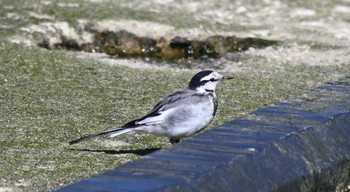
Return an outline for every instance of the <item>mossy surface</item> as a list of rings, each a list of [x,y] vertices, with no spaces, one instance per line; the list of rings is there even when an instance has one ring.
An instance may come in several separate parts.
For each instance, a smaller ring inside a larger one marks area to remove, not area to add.
[[[201,20],[190,20],[192,14],[175,11],[156,13],[142,9],[128,9],[117,5],[116,1],[103,1],[96,3],[85,1],[28,1],[20,0],[10,1],[2,0],[0,8],[1,23],[0,32],[0,168],[0,189],[5,188],[15,191],[50,191],[79,180],[105,171],[159,149],[170,147],[167,139],[142,134],[121,136],[113,139],[106,137],[97,138],[74,146],[69,146],[68,142],[80,136],[122,125],[130,120],[141,116],[148,112],[157,102],[170,93],[187,87],[188,80],[199,70],[195,65],[192,70],[186,70],[139,68],[130,68],[125,66],[109,65],[102,62],[76,57],[76,53],[69,53],[65,51],[53,51],[32,47],[28,47],[8,42],[9,37],[19,33],[21,27],[48,21],[68,21],[72,23],[79,19],[89,19],[93,20],[122,18],[165,23],[181,28],[188,28],[200,25],[208,29],[230,28],[235,24],[224,25],[219,23],[205,22]],[[213,127],[267,105],[280,101],[299,97],[304,92],[326,81],[334,81],[343,76],[349,76],[350,72],[348,65],[320,66],[296,65],[292,62],[281,65],[275,65],[274,61],[252,58],[248,55],[240,57],[240,62],[251,70],[234,71],[226,70],[225,75],[234,75],[236,79],[220,84],[217,93],[219,100],[219,110],[215,119],[209,127]],[[47,16],[42,18],[30,16],[32,12]],[[66,2],[68,7],[58,5]],[[129,60],[131,64],[136,60]]]
[[[186,87],[188,80],[193,72],[182,72],[142,70],[113,66],[77,59],[73,55],[58,51],[49,51],[36,48],[28,48],[3,42],[0,55],[1,61],[0,71],[1,135],[1,185],[8,186],[16,186],[26,191],[49,190],[107,170],[160,148],[165,148],[169,145],[166,138],[159,138],[147,135],[125,136],[114,139],[104,137],[92,140],[76,146],[68,146],[67,142],[82,135],[124,124],[129,120],[143,115],[157,102],[169,93]],[[264,73],[260,71],[234,74],[236,78],[230,82],[225,82],[220,85],[218,91],[220,106],[217,117],[210,127],[217,125],[269,104],[295,96],[323,81],[328,80],[327,76],[321,75],[334,68],[304,67],[295,67],[289,67],[278,73]]]

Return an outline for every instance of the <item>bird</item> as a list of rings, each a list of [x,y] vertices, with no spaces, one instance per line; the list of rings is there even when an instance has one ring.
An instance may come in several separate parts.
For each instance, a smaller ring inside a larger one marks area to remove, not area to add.
[[[234,79],[230,76],[224,76],[213,70],[202,70],[193,76],[190,81],[187,89],[173,93],[166,97],[157,104],[154,107],[149,113],[142,117],[131,121],[119,128],[115,128],[85,136],[69,142],[70,145],[78,143],[102,135],[110,134],[110,137],[114,137],[119,135],[140,132],[151,134],[158,136],[164,136],[169,138],[171,144],[177,143],[182,139],[196,134],[200,132],[208,126],[215,116],[218,108],[218,102],[216,94],[216,87],[220,81]]]

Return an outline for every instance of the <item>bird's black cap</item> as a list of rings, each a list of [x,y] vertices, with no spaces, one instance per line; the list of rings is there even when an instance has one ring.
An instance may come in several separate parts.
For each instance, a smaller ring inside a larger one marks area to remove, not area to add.
[[[204,84],[206,82],[201,82],[200,80],[204,77],[214,72],[213,70],[204,70],[199,72],[194,76],[193,76],[189,84],[189,89],[195,90],[197,88]]]

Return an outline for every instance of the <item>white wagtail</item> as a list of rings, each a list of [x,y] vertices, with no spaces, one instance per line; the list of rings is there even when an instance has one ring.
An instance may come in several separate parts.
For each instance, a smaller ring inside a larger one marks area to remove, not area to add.
[[[217,111],[218,103],[215,91],[217,85],[220,81],[225,80],[232,79],[233,77],[224,76],[212,70],[203,70],[191,78],[188,89],[171,94],[161,101],[146,115],[138,119],[129,122],[120,128],[117,128],[95,133],[72,141],[68,144],[75,144],[94,137],[107,134],[110,134],[110,137],[114,137],[122,134],[129,133],[141,132],[153,134],[159,136],[164,136],[169,137],[172,144],[179,142],[183,138],[196,134],[205,128],[213,119]]]

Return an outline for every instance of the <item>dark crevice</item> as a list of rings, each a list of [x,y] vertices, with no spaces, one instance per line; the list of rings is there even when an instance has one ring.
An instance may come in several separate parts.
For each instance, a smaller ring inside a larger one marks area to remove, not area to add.
[[[167,60],[190,59],[218,58],[227,53],[245,51],[251,47],[256,48],[262,48],[281,44],[280,41],[255,38],[241,38],[234,36],[225,36],[217,35],[211,36],[203,40],[189,39],[185,37],[176,36],[169,41],[163,38],[155,39],[144,37],[140,37],[134,34],[124,30],[114,32],[112,31],[94,32],[93,42],[89,43],[78,43],[78,40],[74,39],[70,39],[62,35],[61,36],[61,42],[53,45],[54,46],[49,46],[49,42],[43,38],[41,42],[38,43],[39,46],[49,49],[60,49],[72,51],[78,51],[104,53],[113,56],[128,58],[149,58]]]

